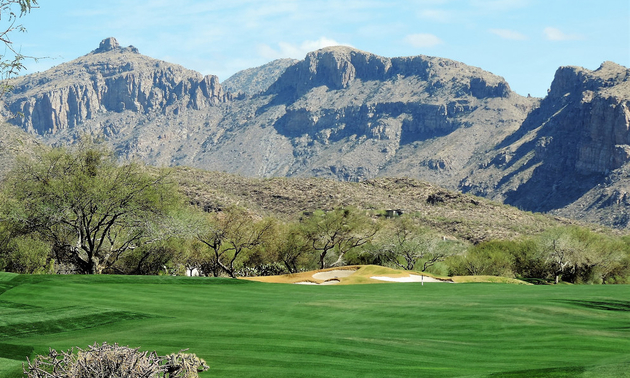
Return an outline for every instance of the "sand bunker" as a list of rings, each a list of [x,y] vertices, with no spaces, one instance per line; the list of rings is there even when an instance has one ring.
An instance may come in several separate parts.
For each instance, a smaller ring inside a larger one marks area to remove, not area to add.
[[[296,282],[295,284],[308,285],[333,285],[339,283],[340,281],[336,279],[331,279],[324,282],[320,283],[309,281]]]
[[[425,283],[434,282],[446,282],[448,281],[439,280],[432,277],[426,276],[415,275],[410,275],[407,277],[395,277],[379,276],[375,276],[369,277],[372,279],[391,282],[427,282]]]
[[[351,270],[347,269],[345,270],[334,270],[321,272],[313,274],[312,278],[319,280],[328,280],[332,279],[348,277],[355,273],[357,271],[355,270]]]

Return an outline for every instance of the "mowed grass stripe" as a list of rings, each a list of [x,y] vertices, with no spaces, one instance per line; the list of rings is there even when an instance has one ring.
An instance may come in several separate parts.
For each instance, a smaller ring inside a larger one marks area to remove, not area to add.
[[[38,335],[42,335],[63,332],[78,331],[90,328],[98,327],[109,324],[127,320],[138,320],[145,319],[152,316],[145,314],[121,311],[107,311],[83,316],[65,317],[60,319],[17,323],[11,323],[10,325],[0,326],[0,339],[9,339],[33,334]]]
[[[375,377],[393,376],[436,377],[486,376],[492,374],[535,374],[539,371],[556,374],[607,374],[625,364],[624,356],[630,355],[630,335],[623,327],[630,327],[630,313],[576,305],[574,301],[622,303],[630,297],[629,286],[568,286],[546,287],[481,284],[437,284],[433,285],[395,284],[325,287],[255,283],[231,284],[237,280],[187,280],[182,284],[170,277],[161,282],[160,277],[129,283],[134,278],[68,277],[47,277],[41,280],[32,276],[0,296],[3,301],[52,309],[89,305],[96,308],[154,316],[149,318],[101,325],[54,334],[27,334],[11,339],[11,344],[33,346],[38,353],[49,346],[60,349],[106,341],[169,354],[185,347],[209,361],[212,369],[201,376],[244,377],[348,376]]]

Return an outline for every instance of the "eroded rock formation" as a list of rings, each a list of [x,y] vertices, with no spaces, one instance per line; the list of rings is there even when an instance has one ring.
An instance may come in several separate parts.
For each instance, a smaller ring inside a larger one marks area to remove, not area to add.
[[[99,47],[91,53],[78,59],[58,66],[44,73],[35,74],[15,80],[15,87],[6,97],[5,102],[9,104],[7,115],[12,118],[12,122],[29,132],[41,135],[57,133],[61,130],[74,127],[94,117],[99,112],[122,112],[126,110],[143,113],[154,111],[178,111],[170,108],[174,105],[178,108],[202,109],[228,100],[229,96],[225,94],[216,76],[203,76],[198,73],[173,64],[154,60],[139,54],[135,47],[121,48],[113,37],[102,41]]]

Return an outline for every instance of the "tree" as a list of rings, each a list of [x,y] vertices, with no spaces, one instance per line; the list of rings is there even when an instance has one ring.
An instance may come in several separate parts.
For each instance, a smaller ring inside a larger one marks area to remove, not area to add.
[[[182,202],[174,186],[168,183],[166,173],[151,174],[141,165],[134,163],[118,164],[111,153],[86,142],[73,151],[60,148],[38,153],[34,158],[20,158],[8,176],[3,189],[7,198],[4,208],[4,219],[23,233],[35,232],[52,244],[57,262],[71,263],[80,273],[99,274],[113,266],[125,252],[146,244],[169,237],[174,231],[172,227],[173,214],[181,207]]]
[[[414,224],[413,220],[405,215],[394,220],[394,228],[384,244],[372,250],[374,254],[383,260],[395,266],[405,270],[414,270],[419,262],[423,265],[420,271],[424,272],[430,267],[452,255],[458,253],[462,248],[460,243],[450,240],[445,240]]]
[[[290,273],[297,273],[299,270],[300,262],[308,255],[309,249],[308,241],[304,237],[300,231],[299,227],[295,227],[294,225],[289,225],[283,228],[276,239],[273,247],[274,247],[277,257],[286,267]]]
[[[20,71],[24,69],[23,60],[29,57],[22,54],[19,50],[15,48],[11,40],[11,35],[15,32],[25,32],[26,30],[23,25],[17,23],[18,19],[30,12],[32,8],[37,6],[37,0],[0,0],[0,21],[5,21],[0,28],[0,40],[5,46],[5,54],[0,56],[0,80],[4,80],[16,76]],[[10,89],[7,84],[3,84],[0,90],[0,94]]]
[[[336,251],[338,258],[331,266],[338,266],[342,264],[344,255],[355,248],[362,246],[370,242],[379,230],[379,224],[373,221],[368,217],[359,213],[357,209],[341,208],[326,212],[316,212],[302,219],[301,226],[301,231],[305,239],[307,240],[312,251],[318,254],[319,264],[319,268],[322,269],[326,266],[325,260],[330,251]]]
[[[553,273],[555,284],[558,284],[562,275],[569,270],[574,270],[582,263],[585,256],[585,245],[579,242],[572,234],[572,228],[557,228],[548,231],[539,237],[539,245]]]
[[[248,252],[264,244],[267,238],[273,234],[274,222],[268,218],[257,221],[244,209],[233,206],[220,212],[208,214],[206,229],[201,231],[197,236],[198,240],[205,244],[210,250],[211,255],[206,263],[219,267],[232,278],[236,278],[236,261]],[[215,269],[214,274],[218,275]]]

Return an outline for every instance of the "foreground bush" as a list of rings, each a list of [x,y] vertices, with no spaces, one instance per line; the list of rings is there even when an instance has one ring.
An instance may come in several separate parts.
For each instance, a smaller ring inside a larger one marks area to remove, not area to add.
[[[194,354],[178,353],[165,356],[158,356],[156,352],[140,352],[138,348],[131,348],[127,346],[112,345],[105,343],[101,345],[95,344],[86,350],[77,347],[69,350],[58,352],[51,348],[48,356],[39,356],[32,361],[28,360],[28,366],[23,366],[24,374],[29,378],[153,378],[157,377],[174,378],[191,378],[198,377],[198,373],[209,369],[204,360],[199,358]]]

